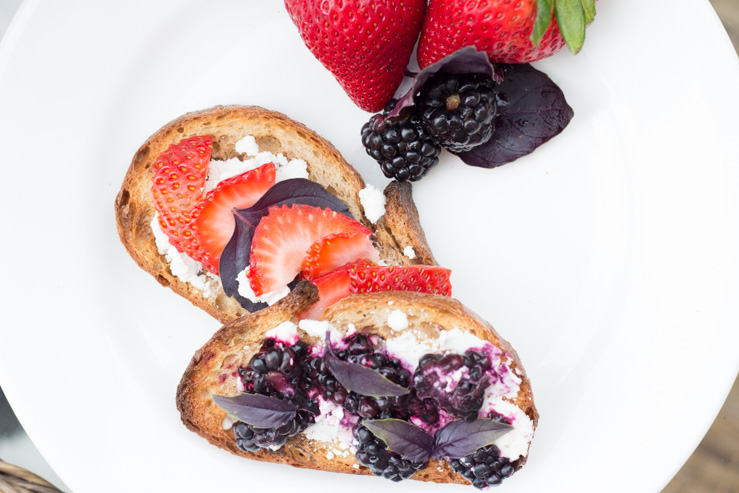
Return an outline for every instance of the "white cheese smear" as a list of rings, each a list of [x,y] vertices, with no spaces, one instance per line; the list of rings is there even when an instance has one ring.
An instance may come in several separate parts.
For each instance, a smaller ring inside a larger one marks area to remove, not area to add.
[[[359,193],[360,202],[364,210],[365,215],[372,223],[376,223],[385,213],[386,198],[382,191],[370,184],[367,184]]]
[[[182,281],[190,284],[201,292],[206,297],[211,297],[220,286],[221,282],[219,277],[205,270],[201,263],[178,251],[175,246],[170,243],[167,235],[163,232],[159,223],[159,217],[156,212],[151,222],[151,226],[158,252],[161,255],[168,261],[170,270],[173,275]]]
[[[411,259],[411,260],[416,258],[416,253],[412,246],[410,245],[409,245],[404,248],[403,253],[407,258]]]
[[[390,328],[394,331],[401,331],[407,329],[409,325],[409,322],[406,313],[401,310],[393,310],[389,315],[387,319],[387,323]]]

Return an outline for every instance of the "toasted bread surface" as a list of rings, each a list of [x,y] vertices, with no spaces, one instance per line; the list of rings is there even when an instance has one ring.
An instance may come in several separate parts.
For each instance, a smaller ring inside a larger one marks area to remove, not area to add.
[[[173,275],[165,257],[159,254],[151,227],[155,211],[151,195],[151,182],[157,157],[171,145],[183,139],[199,135],[213,135],[212,158],[223,160],[240,156],[235,150],[235,144],[246,135],[254,136],[261,150],[284,154],[289,159],[303,159],[307,164],[310,179],[320,184],[346,204],[354,216],[375,232],[375,243],[382,260],[389,264],[404,265],[419,263],[433,265],[435,261],[425,240],[416,208],[412,201],[410,184],[391,183],[386,190],[386,214],[375,225],[366,219],[358,193],[366,186],[363,179],[344,159],[333,145],[305,126],[280,113],[255,106],[219,106],[186,114],[167,124],[151,136],[136,152],[115,201],[115,213],[120,239],[133,259],[162,285],[167,286],[223,323],[229,322],[248,313],[236,300],[226,295],[220,286],[216,286],[213,293],[206,293]],[[403,254],[403,249],[410,245],[418,256],[412,260]]]
[[[186,370],[177,391],[177,405],[184,424],[214,445],[246,458],[326,471],[356,474],[370,474],[369,469],[357,465],[353,455],[332,454],[337,444],[311,440],[301,433],[290,440],[278,451],[242,452],[236,445],[232,432],[223,428],[225,412],[213,403],[211,395],[237,395],[238,366],[246,366],[259,348],[267,332],[286,320],[296,321],[295,315],[317,299],[317,291],[313,285],[303,282],[287,297],[276,304],[261,311],[238,319],[220,329],[195,355]],[[458,328],[501,348],[506,355],[508,366],[522,378],[518,394],[511,401],[531,419],[535,429],[538,419],[530,385],[517,354],[506,341],[499,336],[492,327],[455,300],[440,296],[406,292],[383,292],[351,296],[330,307],[321,317],[345,334],[351,324],[360,331],[368,330],[385,338],[392,336],[392,330],[387,324],[387,302],[392,302],[393,309],[400,309],[408,314],[410,327],[430,338],[438,337],[440,331]],[[417,472],[412,479],[442,483],[470,484],[452,469],[446,461],[432,460],[428,467]],[[525,456],[512,463],[517,470],[526,462]],[[304,335],[303,340],[309,343],[316,341]]]

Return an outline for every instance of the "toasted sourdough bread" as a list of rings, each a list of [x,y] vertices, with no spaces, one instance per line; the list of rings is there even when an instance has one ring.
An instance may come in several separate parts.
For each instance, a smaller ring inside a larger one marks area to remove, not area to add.
[[[150,189],[156,158],[171,145],[189,137],[208,134],[213,136],[212,159],[224,160],[240,156],[234,149],[235,143],[248,134],[254,136],[260,149],[283,154],[289,159],[303,159],[307,164],[310,180],[318,183],[346,204],[355,218],[374,231],[374,242],[382,260],[391,265],[436,264],[421,227],[416,207],[412,200],[410,184],[390,183],[384,191],[387,203],[385,215],[374,225],[366,218],[358,193],[366,186],[363,180],[330,143],[302,124],[290,119],[286,115],[255,106],[218,106],[210,109],[188,113],[167,124],[150,137],[135,154],[115,201],[115,214],[120,238],[132,258],[161,284],[168,287],[224,324],[248,313],[236,300],[226,295],[219,286],[212,295],[206,296],[198,289],[174,276],[165,257],[159,254],[150,225],[155,212]],[[416,253],[416,259],[407,258],[402,251],[410,245]]]
[[[183,422],[188,428],[215,445],[237,455],[261,461],[288,464],[296,467],[355,474],[371,474],[366,467],[358,467],[352,453],[347,456],[336,455],[330,460],[326,455],[335,448],[335,444],[311,440],[301,433],[292,438],[278,451],[244,452],[237,447],[232,431],[224,429],[223,423],[227,413],[214,404],[211,395],[233,396],[237,394],[238,367],[248,365],[251,358],[258,350],[267,332],[286,320],[296,321],[296,315],[317,300],[317,291],[313,285],[303,281],[290,295],[274,305],[259,312],[242,317],[224,326],[194,355],[182,378],[177,391],[176,402]],[[436,295],[394,291],[352,295],[329,307],[321,319],[329,322],[342,333],[346,333],[351,323],[360,332],[368,330],[384,338],[391,337],[392,330],[387,323],[388,301],[393,310],[398,309],[408,313],[409,329],[421,332],[427,338],[436,338],[441,331],[458,328],[502,349],[511,370],[522,378],[517,395],[509,401],[525,413],[531,420],[535,430],[538,420],[538,413],[534,404],[531,386],[516,352],[491,326],[454,299]],[[417,472],[412,479],[442,483],[470,484],[462,476],[454,472],[446,461],[432,460],[428,467]],[[524,466],[528,453],[511,464],[517,470]],[[315,343],[318,339],[303,335],[300,339],[310,344]]]

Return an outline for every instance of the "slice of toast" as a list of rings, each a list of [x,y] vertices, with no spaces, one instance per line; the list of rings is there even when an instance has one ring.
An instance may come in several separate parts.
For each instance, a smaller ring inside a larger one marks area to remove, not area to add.
[[[286,321],[298,322],[295,315],[317,300],[317,291],[313,285],[303,281],[290,295],[271,307],[238,319],[220,329],[194,356],[179,384],[176,401],[184,424],[212,444],[243,457],[263,461],[287,464],[297,467],[354,474],[370,474],[368,468],[357,464],[354,454],[335,442],[311,439],[306,434],[310,428],[292,438],[277,451],[262,449],[256,452],[245,452],[238,448],[233,431],[226,428],[232,423],[226,412],[214,403],[211,395],[232,396],[239,394],[241,382],[239,368],[248,368],[252,356],[258,351],[267,332]],[[517,393],[502,398],[508,408],[518,413],[520,422],[512,425],[528,428],[530,435],[520,449],[521,455],[511,459],[511,466],[518,471],[528,458],[528,447],[538,420],[538,414],[534,404],[531,387],[517,354],[509,344],[499,336],[493,328],[454,299],[433,295],[396,291],[353,295],[338,302],[324,313],[322,320],[330,323],[334,330],[344,334],[352,330],[375,334],[386,340],[411,331],[424,344],[441,339],[442,333],[456,330],[488,342],[500,350],[501,360],[520,382]],[[426,468],[416,472],[412,479],[442,483],[470,483],[452,470],[447,460],[432,460]],[[399,311],[406,314],[408,326],[400,329],[388,316]],[[299,329],[300,340],[310,344],[321,343],[316,336]]]
[[[385,214],[374,225],[365,215],[358,193],[366,186],[361,177],[330,143],[303,125],[279,113],[254,106],[219,106],[186,114],[167,124],[150,137],[135,154],[115,201],[115,214],[120,238],[132,258],[161,284],[170,288],[223,323],[236,319],[248,312],[234,299],[227,296],[218,283],[208,293],[173,275],[166,257],[159,253],[151,225],[155,212],[150,189],[156,158],[171,145],[189,137],[208,134],[213,136],[212,159],[224,160],[235,157],[244,158],[234,150],[236,142],[248,135],[254,136],[260,149],[276,154],[281,153],[289,159],[301,159],[306,161],[310,180],[318,183],[345,203],[355,218],[374,231],[373,240],[382,260],[391,265],[428,264],[432,266],[436,263],[426,241],[412,197],[410,184],[390,183],[384,191],[386,199]],[[404,254],[404,250],[410,246],[415,254],[414,259]]]

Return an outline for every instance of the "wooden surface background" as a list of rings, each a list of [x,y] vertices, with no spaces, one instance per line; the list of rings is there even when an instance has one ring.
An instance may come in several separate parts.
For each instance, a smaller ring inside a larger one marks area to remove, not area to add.
[[[720,413],[701,443],[688,461],[662,492],[665,493],[739,493],[739,378],[735,383],[731,392]],[[736,5],[739,11],[739,0]]]
[[[737,379],[727,400],[714,423],[701,443],[688,461],[663,491],[663,493],[739,493],[739,379]],[[710,0],[731,38],[737,53],[739,53],[739,0]]]

